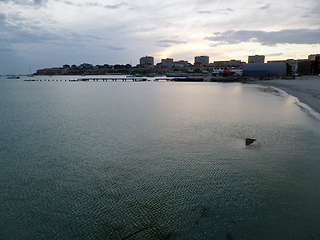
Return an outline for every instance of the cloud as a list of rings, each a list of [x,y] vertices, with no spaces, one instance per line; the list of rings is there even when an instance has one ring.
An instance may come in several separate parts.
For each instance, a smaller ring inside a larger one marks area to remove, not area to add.
[[[211,14],[213,12],[209,11],[197,11],[197,13],[202,14]]]
[[[214,11],[215,14],[219,14],[230,15],[230,13],[235,12],[235,10],[231,8],[227,7],[229,8],[218,9]]]
[[[316,6],[312,8],[309,8],[297,7],[295,8],[300,8],[304,10],[307,10],[305,14],[301,17],[306,18],[315,18],[320,19],[319,15],[320,7],[320,6]],[[318,24],[319,26],[319,22],[318,20]]]
[[[99,7],[102,5],[96,2],[91,2],[86,4],[93,7]]]
[[[270,8],[271,5],[269,4],[265,4],[265,6],[259,8],[262,10],[265,10]]]
[[[110,50],[117,51],[121,51],[127,49],[123,47],[119,47],[108,45],[104,47]]]
[[[275,31],[268,32],[266,31],[261,31],[239,30],[238,31],[232,30],[226,31],[222,33],[218,32],[214,34],[214,36],[204,38],[207,40],[222,44],[236,44],[246,42],[254,42],[261,43],[261,45],[274,46],[281,44],[320,44],[320,29],[285,29],[287,30]]]
[[[7,20],[6,19],[6,14],[0,12],[0,22]]]
[[[234,9],[228,8],[226,8],[226,11],[230,12],[234,12]]]
[[[282,53],[272,53],[270,54],[265,54],[265,56],[270,57],[281,56],[284,54]]]
[[[165,39],[163,40],[159,40],[155,42],[157,43],[162,47],[169,47],[171,46],[170,43],[175,44],[187,44],[187,42],[176,40]]]
[[[112,9],[117,9],[121,7],[122,6],[127,6],[128,4],[124,2],[114,5],[105,5],[105,8]]]
[[[40,5],[44,4],[49,0],[33,0],[34,4],[36,5]]]
[[[73,3],[68,1],[64,1],[65,4],[70,5],[75,5]]]
[[[0,0],[0,2],[8,3],[11,2],[17,5],[29,6],[33,6],[37,7],[47,5],[45,4],[49,1],[47,0],[33,0],[29,1],[23,0]]]

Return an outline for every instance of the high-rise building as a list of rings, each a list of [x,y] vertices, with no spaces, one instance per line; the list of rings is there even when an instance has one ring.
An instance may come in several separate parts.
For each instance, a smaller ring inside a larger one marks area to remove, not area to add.
[[[154,57],[150,56],[144,56],[146,57],[141,57],[140,60],[140,65],[145,66],[154,66]]]
[[[196,56],[195,59],[195,64],[198,63],[198,64],[202,64],[204,66],[208,66],[209,64],[209,56]]]
[[[252,56],[249,56],[248,59],[248,63],[264,63],[265,61],[265,56],[263,55],[256,55]]]

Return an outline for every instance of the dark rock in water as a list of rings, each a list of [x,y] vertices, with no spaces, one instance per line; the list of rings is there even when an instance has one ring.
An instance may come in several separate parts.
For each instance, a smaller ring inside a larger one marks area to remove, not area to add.
[[[256,140],[257,139],[247,138],[246,141],[245,145],[247,146],[255,142]]]
[[[226,240],[233,240],[233,238],[231,234],[232,233],[227,233],[226,236]]]

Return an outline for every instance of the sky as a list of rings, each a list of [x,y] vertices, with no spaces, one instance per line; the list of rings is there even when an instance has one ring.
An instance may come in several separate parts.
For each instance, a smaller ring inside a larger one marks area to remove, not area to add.
[[[156,64],[163,58],[172,58],[176,60],[186,60],[193,64],[195,56],[205,55],[210,57],[210,62],[235,59],[247,62],[249,55],[266,55],[266,60],[305,59],[311,54],[320,54],[320,0],[270,0],[266,1],[248,0],[174,0],[123,0],[111,1],[101,0],[0,0],[0,74],[21,74],[34,72],[38,69],[85,63],[96,65],[111,64],[128,64],[137,65],[142,56],[153,56]]]

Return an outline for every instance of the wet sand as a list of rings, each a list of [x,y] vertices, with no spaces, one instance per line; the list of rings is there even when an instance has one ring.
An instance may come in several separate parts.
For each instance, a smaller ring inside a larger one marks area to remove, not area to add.
[[[291,80],[275,80],[257,81],[254,83],[268,86],[272,86],[281,89],[289,94],[298,98],[300,102],[307,104],[310,107],[317,112],[320,113],[320,77],[316,76],[301,76]]]

